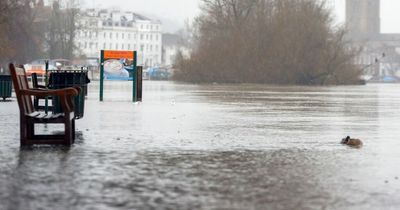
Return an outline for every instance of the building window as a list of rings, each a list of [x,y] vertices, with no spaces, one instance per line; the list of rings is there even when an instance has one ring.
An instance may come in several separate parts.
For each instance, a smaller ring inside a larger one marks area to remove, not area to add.
[[[128,46],[128,50],[131,50],[130,45],[129,43]]]
[[[112,32],[110,32],[109,37],[111,40],[112,38]]]
[[[109,44],[109,49],[112,49],[112,43]]]
[[[152,44],[151,46],[150,44],[150,52],[152,52],[153,48]]]
[[[142,51],[143,53],[144,49],[144,45],[142,45],[144,44],[140,45],[140,51]]]
[[[121,49],[124,50],[124,44],[121,44]]]
[[[85,42],[85,47],[83,48],[87,49],[87,42]]]
[[[143,40],[144,36],[143,34],[140,34],[140,40]]]
[[[122,39],[124,39],[124,33],[122,33]]]
[[[131,39],[131,34],[128,34],[128,39]]]
[[[116,43],[115,46],[116,50],[118,50],[118,43]]]
[[[150,39],[151,41],[153,37],[151,33],[150,35]]]
[[[106,32],[103,33],[104,37],[105,39],[106,37]]]
[[[116,39],[118,39],[119,35],[120,34],[116,33]]]
[[[106,43],[104,41],[103,45],[103,49],[106,49]]]

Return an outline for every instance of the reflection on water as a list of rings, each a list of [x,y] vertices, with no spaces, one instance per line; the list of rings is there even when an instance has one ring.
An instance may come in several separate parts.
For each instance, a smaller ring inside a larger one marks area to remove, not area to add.
[[[0,155],[0,209],[150,209],[158,207],[162,209],[400,209],[400,170],[397,166],[400,160],[399,126],[400,122],[400,85],[378,85],[331,87],[284,87],[253,85],[191,85],[145,81],[144,86],[144,102],[139,104],[130,103],[129,83],[106,82],[105,103],[98,102],[97,83],[91,84],[84,119],[77,121],[78,133],[77,143],[70,148],[52,147],[18,148],[18,111],[15,101],[10,103],[0,103],[0,134],[1,138]],[[352,149],[339,144],[340,139],[347,135],[363,139],[365,146],[361,149]]]

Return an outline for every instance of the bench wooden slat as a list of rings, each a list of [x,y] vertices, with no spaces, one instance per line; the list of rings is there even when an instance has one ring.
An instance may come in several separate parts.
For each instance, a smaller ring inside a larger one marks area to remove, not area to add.
[[[33,112],[29,114],[27,114],[27,116],[32,117],[32,118],[37,116],[41,113],[36,111],[34,112]]]
[[[48,119],[53,119],[58,118],[63,116],[63,114],[62,113],[59,113],[55,114],[47,114],[47,116],[43,118]]]
[[[40,113],[40,114],[34,117],[34,118],[38,119],[42,119],[47,118],[45,117],[49,114],[44,113]]]

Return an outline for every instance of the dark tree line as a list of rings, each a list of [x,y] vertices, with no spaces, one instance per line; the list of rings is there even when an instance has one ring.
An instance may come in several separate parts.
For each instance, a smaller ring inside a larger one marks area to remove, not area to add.
[[[71,7],[62,9],[60,8],[60,4],[54,1],[53,6],[47,26],[46,31],[47,32],[45,41],[46,45],[47,57],[52,59],[59,58],[70,59],[74,58],[74,50],[77,48],[74,44],[75,40],[76,32],[79,28],[79,11],[76,7],[76,3],[72,0],[69,0],[69,5],[73,5]]]
[[[42,49],[40,45],[40,41],[42,34],[35,19],[35,13],[33,9],[35,5],[35,1],[31,0],[2,0],[0,3],[0,63],[3,67],[9,62],[16,62],[20,63],[30,59],[30,58],[40,56],[42,53]]]
[[[361,72],[351,62],[358,52],[350,48],[345,39],[345,30],[341,28],[333,28],[331,11],[325,6],[324,2],[312,0],[203,0],[203,12],[195,23],[194,35],[196,44],[189,59],[182,56],[177,56],[176,65],[178,69],[175,75],[175,80],[190,82],[252,83],[290,84],[309,85],[342,84],[351,84],[357,82]]]
[[[39,58],[50,58],[48,59],[58,58],[73,59],[76,48],[74,44],[76,31],[79,29],[79,12],[74,0],[67,0],[70,7],[60,8],[60,1],[55,1],[53,5],[49,6],[45,6],[42,0],[0,0],[0,66],[6,67],[8,62],[13,62],[23,64]]]

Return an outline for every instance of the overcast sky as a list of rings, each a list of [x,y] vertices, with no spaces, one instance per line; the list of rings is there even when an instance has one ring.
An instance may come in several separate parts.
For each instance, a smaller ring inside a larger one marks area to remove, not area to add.
[[[113,8],[118,8],[145,14],[145,15],[162,20],[167,30],[169,29],[170,32],[183,26],[184,21],[188,19],[191,20],[200,13],[199,6],[201,0],[83,0],[86,7],[99,7],[104,8],[108,7]],[[381,0],[381,28],[383,33],[400,33],[400,0]],[[344,4],[345,0],[335,0],[336,4],[336,12],[339,20],[344,21]]]

